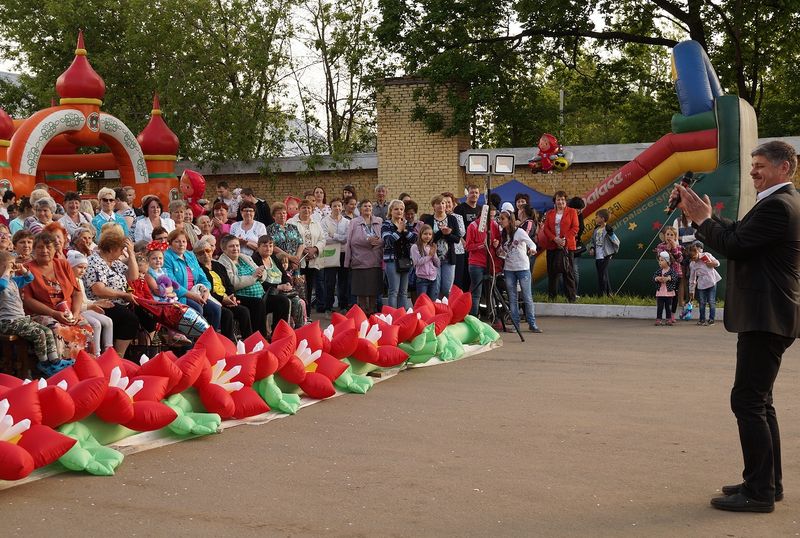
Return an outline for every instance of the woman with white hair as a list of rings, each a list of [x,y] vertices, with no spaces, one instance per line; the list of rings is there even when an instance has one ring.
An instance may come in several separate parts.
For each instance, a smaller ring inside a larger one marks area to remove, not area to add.
[[[45,226],[53,222],[53,217],[56,210],[56,205],[54,200],[49,197],[44,197],[38,199],[33,206],[34,212],[34,216],[26,220],[25,227],[32,233],[36,235],[42,232]]]
[[[112,222],[120,225],[125,232],[126,237],[131,238],[131,232],[124,218],[116,213],[115,209],[116,205],[116,194],[114,190],[106,187],[99,189],[97,198],[100,204],[100,210],[92,220],[92,224],[96,230],[96,234],[95,241],[99,241],[102,227],[107,223]]]

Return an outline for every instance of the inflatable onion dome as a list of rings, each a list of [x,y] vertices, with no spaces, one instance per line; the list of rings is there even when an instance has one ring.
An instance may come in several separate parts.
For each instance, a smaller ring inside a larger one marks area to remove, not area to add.
[[[102,101],[106,89],[104,81],[94,70],[89,63],[86,57],[87,52],[84,46],[83,33],[81,29],[78,38],[74,60],[67,70],[58,77],[56,84],[56,90],[62,101],[62,105],[64,99],[96,99]]]
[[[177,137],[169,128],[163,119],[159,104],[158,95],[156,94],[153,100],[153,107],[151,118],[149,122],[137,137],[142,150],[145,155],[177,155],[179,145],[179,141]]]
[[[10,116],[6,113],[4,109],[0,108],[0,140],[10,140],[13,134],[14,130],[13,122]]]

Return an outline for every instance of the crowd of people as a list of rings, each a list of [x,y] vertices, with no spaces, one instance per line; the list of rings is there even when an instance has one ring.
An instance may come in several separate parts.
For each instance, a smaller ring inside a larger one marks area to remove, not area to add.
[[[373,196],[359,198],[352,184],[330,199],[323,187],[270,204],[258,198],[252,188],[232,189],[224,180],[216,185],[216,199],[201,202],[206,211],[196,216],[183,200],[171,201],[166,209],[158,197],[149,194],[138,205],[132,188],[102,188],[91,201],[71,192],[65,194],[63,207],[54,201],[43,184],[18,202],[13,192],[5,191],[0,206],[0,250],[11,253],[2,262],[1,294],[20,297],[20,305],[0,309],[0,334],[17,334],[34,342],[40,370],[49,375],[66,366],[81,347],[97,354],[112,346],[123,357],[131,343],[145,335],[151,338],[159,325],[152,313],[138,304],[144,299],[187,305],[212,327],[234,341],[259,330],[266,338],[282,318],[296,327],[309,322],[311,312],[345,311],[357,303],[367,314],[379,311],[385,296],[389,306],[408,308],[420,293],[437,300],[447,297],[453,284],[473,294],[472,314],[478,316],[485,281],[498,282],[507,295],[511,319],[518,328],[523,312],[530,331],[539,333],[533,302],[531,269],[536,254],[545,253],[550,297],[561,289],[571,303],[577,299],[578,273],[574,258],[581,253],[584,201],[559,191],[553,195],[554,208],[541,216],[531,207],[526,193],[519,193],[512,205],[492,195],[486,208],[479,204],[480,188],[471,184],[462,203],[449,191],[420,204],[405,192],[392,199],[384,185],[376,186]],[[588,252],[596,261],[599,293],[611,294],[607,266],[620,246],[605,210],[598,211]],[[658,295],[671,294],[666,323],[670,323],[675,309],[682,258],[679,230],[692,230],[686,222],[681,228],[669,229],[659,250],[668,252],[672,273],[654,276],[654,281],[669,280]],[[712,303],[709,323],[714,323],[713,297],[704,285],[716,277],[701,270],[703,286],[696,291],[702,302]],[[162,335],[169,345],[190,344],[182,333],[167,329]]]

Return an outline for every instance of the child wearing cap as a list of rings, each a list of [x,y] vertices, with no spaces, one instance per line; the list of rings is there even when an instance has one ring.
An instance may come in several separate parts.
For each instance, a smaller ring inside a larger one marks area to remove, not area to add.
[[[113,302],[106,300],[89,301],[86,295],[82,277],[88,266],[88,259],[84,254],[76,250],[70,250],[67,254],[67,259],[77,280],[78,287],[83,295],[82,310],[82,316],[91,326],[93,330],[94,355],[99,355],[108,348],[113,347],[113,321],[104,314],[104,308],[113,308]]]
[[[657,256],[659,267],[653,275],[653,280],[656,285],[657,317],[655,324],[656,326],[669,325],[674,325],[674,317],[671,308],[672,299],[676,295],[675,291],[678,283],[678,278],[672,266],[674,259],[670,253],[666,251],[662,251]],[[662,320],[662,312],[665,312],[666,322]]]
[[[699,304],[700,316],[697,325],[702,326],[715,324],[716,292],[717,283],[723,279],[715,269],[721,264],[714,256],[703,251],[704,246],[702,242],[696,240],[689,248],[690,259],[689,270],[690,270],[689,285],[690,301],[697,294]],[[705,305],[709,304],[709,315],[708,322],[705,321]]]

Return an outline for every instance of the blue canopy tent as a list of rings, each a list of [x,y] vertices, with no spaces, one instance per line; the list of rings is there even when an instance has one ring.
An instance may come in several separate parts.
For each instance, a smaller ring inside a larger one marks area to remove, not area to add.
[[[514,199],[517,193],[524,193],[529,195],[530,199],[530,205],[540,213],[548,210],[554,207],[551,195],[546,195],[514,179],[491,190],[498,195],[499,195],[502,201],[514,204]],[[484,196],[482,193],[477,203],[484,204]],[[466,198],[464,197],[459,201],[463,202]]]

